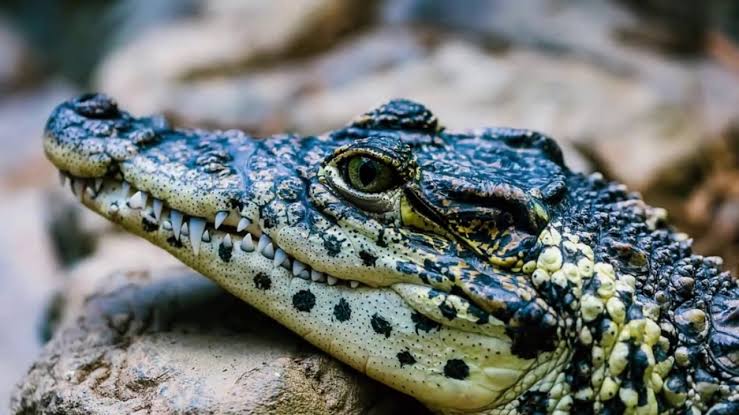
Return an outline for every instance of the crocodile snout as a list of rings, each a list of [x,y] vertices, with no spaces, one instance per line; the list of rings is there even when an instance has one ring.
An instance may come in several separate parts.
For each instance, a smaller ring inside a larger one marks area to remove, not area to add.
[[[44,140],[44,149],[49,159],[61,170],[79,177],[100,177],[112,172],[118,162],[129,160],[138,154],[143,146],[153,143],[158,139],[159,132],[169,127],[162,117],[134,118],[127,113],[119,110],[115,101],[103,94],[85,94],[61,104],[54,110],[47,123]]]
[[[112,119],[118,117],[120,113],[116,102],[105,94],[95,93],[87,93],[89,94],[84,94],[73,100],[70,103],[75,112],[76,112],[82,116],[94,119]]]

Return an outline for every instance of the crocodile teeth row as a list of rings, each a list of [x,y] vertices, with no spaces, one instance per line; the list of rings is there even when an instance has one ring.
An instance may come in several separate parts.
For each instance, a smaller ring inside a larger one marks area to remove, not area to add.
[[[201,217],[188,217],[182,212],[168,208],[169,218],[164,215],[164,201],[151,197],[146,191],[134,189],[127,181],[123,180],[119,184],[122,202],[114,203],[108,208],[111,213],[115,213],[119,211],[121,203],[125,203],[129,208],[144,211],[143,215],[149,220],[161,225],[163,229],[173,232],[175,239],[179,241],[182,236],[188,237],[195,256],[199,254],[201,243],[211,243],[213,232],[207,228],[219,229],[230,215],[230,211],[219,211],[211,222]],[[249,253],[256,251],[272,261],[274,267],[282,267],[290,271],[293,276],[308,281],[327,284],[333,286],[344,281],[310,268],[309,266],[294,258],[274,243],[268,235],[262,233],[255,242],[256,236],[246,230],[252,223],[247,217],[240,217],[236,230],[238,236],[244,235],[239,241],[235,241],[235,237],[226,232],[221,242],[222,248],[233,249],[236,245],[241,251]],[[83,194],[87,193],[90,198],[95,198],[102,189],[103,185],[103,179],[83,179],[70,176],[63,172],[59,172],[60,183],[64,186],[69,179],[71,191],[81,200]],[[358,281],[350,280],[347,285],[352,288],[357,288],[361,285]],[[147,211],[150,199],[151,210]],[[133,195],[129,196],[133,190]]]

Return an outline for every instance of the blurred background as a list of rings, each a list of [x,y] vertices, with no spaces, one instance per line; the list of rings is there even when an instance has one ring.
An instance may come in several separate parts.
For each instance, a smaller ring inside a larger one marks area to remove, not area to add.
[[[114,97],[123,108],[136,114],[163,113],[178,126],[238,128],[260,135],[289,131],[312,135],[342,125],[355,116],[393,97],[408,97],[425,103],[451,131],[483,126],[512,126],[539,130],[558,138],[573,169],[600,172],[642,193],[649,203],[667,208],[675,225],[692,236],[699,254],[724,256],[727,268],[737,273],[739,238],[739,2],[732,0],[535,0],[399,1],[319,0],[0,0],[0,210],[4,219],[0,238],[0,413],[4,413],[12,386],[23,375],[70,305],[80,302],[100,278],[117,269],[160,267],[174,263],[170,257],[124,235],[89,212],[79,209],[68,190],[59,189],[56,172],[43,156],[40,139],[46,118],[54,105],[84,91],[102,91]]]

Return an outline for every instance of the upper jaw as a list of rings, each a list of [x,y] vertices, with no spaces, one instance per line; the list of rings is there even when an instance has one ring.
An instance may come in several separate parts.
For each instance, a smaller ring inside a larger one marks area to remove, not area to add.
[[[198,255],[201,245],[211,243],[216,233],[222,233],[224,250],[233,248],[249,252],[257,251],[274,262],[275,266],[287,268],[295,277],[335,285],[345,281],[351,287],[359,286],[359,282],[330,276],[295,258],[278,245],[276,228],[265,226],[261,211],[264,205],[244,183],[244,175],[235,168],[236,162],[243,164],[248,160],[238,158],[242,154],[250,154],[257,143],[239,131],[216,132],[173,130],[160,118],[136,118],[119,109],[113,100],[100,94],[82,96],[59,105],[52,113],[46,127],[44,146],[47,156],[58,167],[63,182],[69,181],[71,189],[86,205],[115,222],[124,223],[124,216],[139,215],[141,222],[136,224],[145,239],[153,230],[168,232],[176,243],[190,248],[193,254]]]
[[[155,243],[165,235],[168,246],[161,246],[179,256],[184,255],[197,257],[203,254],[203,245],[216,246],[219,257],[211,260],[228,262],[230,257],[236,253],[252,254],[257,253],[272,261],[273,266],[285,268],[293,277],[317,283],[324,283],[330,286],[345,284],[352,289],[361,285],[358,281],[341,279],[312,268],[309,264],[299,261],[283,249],[262,229],[258,217],[241,216],[237,211],[223,210],[208,218],[195,216],[173,208],[167,202],[157,198],[126,181],[110,176],[95,178],[81,178],[60,170],[60,180],[63,185],[68,184],[72,192],[83,203],[94,211]],[[177,249],[190,251],[185,254]]]
[[[102,95],[87,95],[62,104],[53,113],[48,122],[44,144],[48,156],[61,171],[64,179],[70,179],[70,186],[83,203],[115,222],[123,223],[127,216],[134,215],[138,218],[133,231],[151,240],[147,234],[155,231],[167,233],[167,244],[188,247],[196,257],[204,244],[218,243],[219,256],[235,249],[245,252],[257,252],[272,260],[275,267],[284,267],[295,277],[334,285],[344,282],[351,287],[359,286],[358,279],[370,285],[392,287],[411,304],[416,300],[412,297],[430,288],[421,286],[409,294],[405,283],[420,284],[416,275],[406,275],[391,266],[386,269],[377,268],[370,271],[350,264],[339,267],[329,267],[322,261],[301,256],[293,243],[276,228],[265,226],[262,214],[263,203],[246,194],[244,178],[233,166],[240,153],[250,153],[257,144],[240,132],[210,133],[202,131],[192,132],[171,129],[160,118],[135,118],[119,110],[113,101]]]
[[[88,94],[63,103],[54,110],[47,122],[43,144],[46,155],[57,167],[79,177],[101,177],[107,174],[120,162],[131,159],[139,153],[139,149],[157,140],[160,132],[168,128],[166,121],[162,117],[135,118],[119,110],[115,102],[106,96],[98,94]]]
[[[47,123],[43,142],[46,155],[60,171],[77,178],[98,179],[109,178],[127,182],[154,198],[166,201],[170,207],[197,217],[214,219],[221,211],[237,211],[226,220],[233,226],[237,226],[243,206],[243,182],[231,164],[228,144],[232,142],[247,143],[251,141],[241,132],[227,132],[218,134],[171,129],[161,117],[148,117],[136,118],[118,108],[114,101],[103,95],[82,95],[60,105],[52,113]]]

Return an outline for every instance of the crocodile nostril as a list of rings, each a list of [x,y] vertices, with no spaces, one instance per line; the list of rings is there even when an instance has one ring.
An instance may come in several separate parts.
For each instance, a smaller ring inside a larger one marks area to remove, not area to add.
[[[105,119],[114,118],[120,115],[117,104],[116,102],[106,95],[93,93],[90,93],[82,95],[73,101],[74,109],[78,114],[91,118],[98,119]]]

